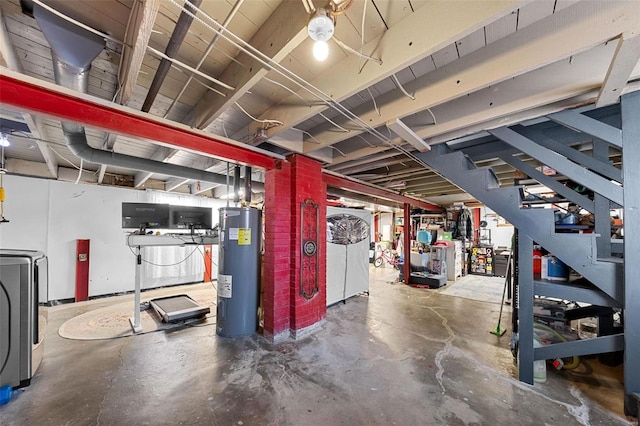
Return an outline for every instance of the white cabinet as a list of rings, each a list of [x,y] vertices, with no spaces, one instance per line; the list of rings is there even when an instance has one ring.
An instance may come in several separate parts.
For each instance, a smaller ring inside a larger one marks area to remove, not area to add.
[[[462,275],[462,242],[457,240],[451,241],[438,241],[432,248],[432,257],[434,255],[434,249],[441,245],[441,250],[435,250],[437,252],[439,252],[434,259],[438,259],[438,256],[443,256],[446,263],[446,275],[448,281],[454,281]],[[432,262],[431,268],[433,271],[434,265]],[[443,252],[445,254],[439,254]]]

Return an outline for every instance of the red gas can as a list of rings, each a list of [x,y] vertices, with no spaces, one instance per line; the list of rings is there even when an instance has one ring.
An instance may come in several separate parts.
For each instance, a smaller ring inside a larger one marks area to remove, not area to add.
[[[541,274],[542,263],[541,261],[543,256],[542,252],[538,250],[534,250],[533,253],[533,273],[536,274]]]

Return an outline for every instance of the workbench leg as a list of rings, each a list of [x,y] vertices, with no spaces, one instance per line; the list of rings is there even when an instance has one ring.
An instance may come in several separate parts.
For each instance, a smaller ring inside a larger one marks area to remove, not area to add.
[[[129,319],[132,329],[134,333],[139,333],[143,331],[141,324],[140,312],[141,294],[141,265],[142,261],[141,252],[141,247],[137,245],[136,250],[136,258],[135,281],[134,313],[133,317]]]

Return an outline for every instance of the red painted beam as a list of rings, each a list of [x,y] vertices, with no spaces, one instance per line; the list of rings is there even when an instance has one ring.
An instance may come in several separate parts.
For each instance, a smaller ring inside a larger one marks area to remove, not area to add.
[[[404,204],[406,203],[412,206],[434,212],[445,212],[442,207],[414,198],[401,195],[375,186],[370,185],[351,179],[327,173],[323,173],[323,180],[327,185],[331,187],[366,195],[374,196],[379,198]]]
[[[9,76],[4,70],[0,77],[0,103],[21,109],[79,123],[112,132],[156,141],[173,146],[211,155],[222,159],[272,170],[275,166],[276,158],[260,152],[214,138],[197,130],[192,130],[183,125],[170,123],[125,107],[105,105],[75,94],[46,82],[41,82],[35,79],[31,82]]]
[[[412,225],[410,216],[411,206],[406,202],[403,207],[403,248],[404,264],[402,265],[403,269],[404,277],[404,284],[411,284],[411,278],[410,274],[411,270],[410,266],[411,254],[411,235]]]

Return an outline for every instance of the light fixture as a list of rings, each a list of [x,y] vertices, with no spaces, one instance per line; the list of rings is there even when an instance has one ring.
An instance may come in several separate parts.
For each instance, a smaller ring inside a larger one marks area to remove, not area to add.
[[[316,60],[321,62],[327,59],[327,58],[329,54],[329,49],[328,45],[326,41],[319,40],[314,43],[313,50],[313,55]]]
[[[387,127],[396,134],[400,137],[420,151],[423,152],[429,151],[431,148],[428,144],[404,123],[397,117],[394,121],[390,121],[386,123]]]
[[[10,146],[10,142],[6,134],[2,133],[0,137],[0,146],[5,147],[6,147]]]
[[[318,8],[312,15],[307,27],[309,37],[315,41],[313,48],[313,55],[316,60],[323,61],[327,59],[329,52],[329,48],[327,42],[333,36],[335,23],[334,18],[329,9],[322,8]]]
[[[313,14],[308,24],[308,31],[309,37],[315,41],[328,41],[333,36],[334,30],[334,20],[329,10],[322,8],[318,8]]]

